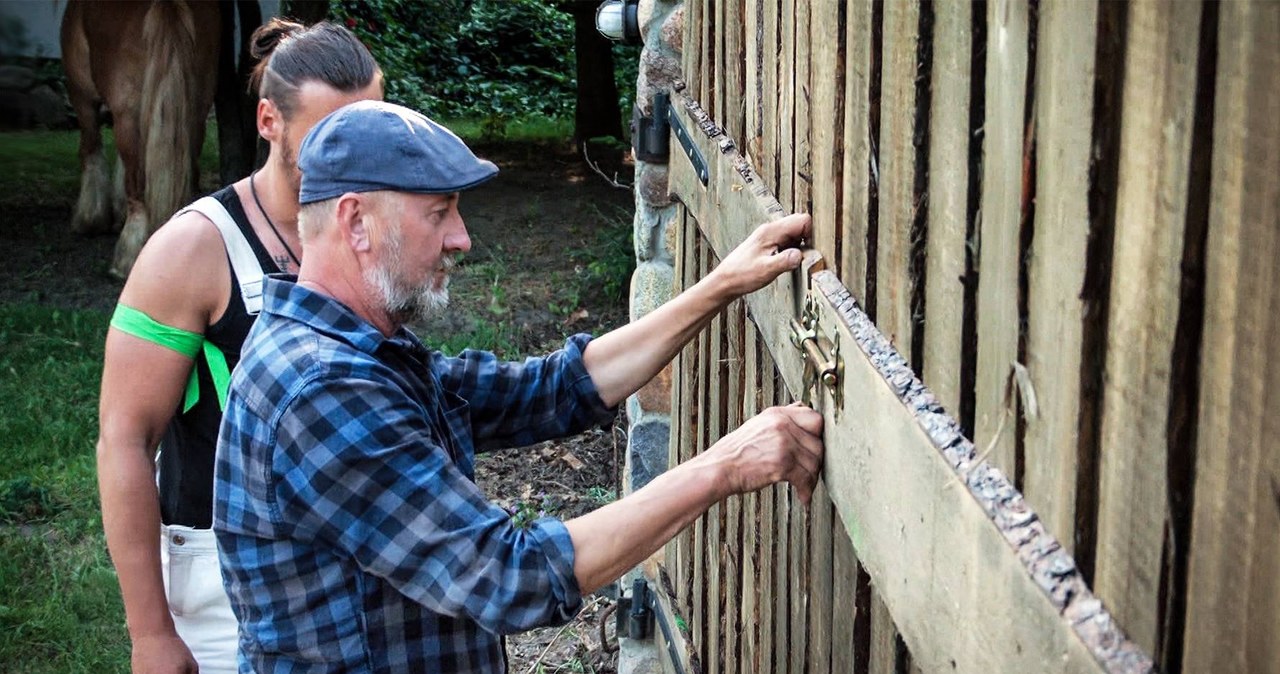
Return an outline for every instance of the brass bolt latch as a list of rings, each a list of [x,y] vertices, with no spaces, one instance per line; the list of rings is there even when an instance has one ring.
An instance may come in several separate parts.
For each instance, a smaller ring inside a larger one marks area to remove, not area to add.
[[[790,335],[792,344],[801,352],[805,360],[802,401],[806,405],[813,407],[812,389],[819,380],[830,392],[837,410],[842,408],[842,390],[840,384],[842,365],[839,350],[839,337],[837,332],[828,354],[824,348],[824,343],[828,341],[819,335],[817,307],[812,294],[806,295],[804,310],[800,319],[792,318],[790,322]]]

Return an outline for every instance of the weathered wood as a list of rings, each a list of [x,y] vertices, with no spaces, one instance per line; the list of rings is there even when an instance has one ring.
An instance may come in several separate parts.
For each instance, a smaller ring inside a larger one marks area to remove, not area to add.
[[[739,616],[741,631],[742,656],[740,666],[741,671],[751,673],[760,672],[760,623],[763,617],[759,607],[761,606],[764,574],[761,570],[762,552],[762,530],[765,535],[769,533],[759,525],[764,491],[745,494],[742,500],[742,544],[741,609]],[[742,420],[753,418],[761,410],[758,399],[760,383],[759,341],[750,317],[744,314],[742,323],[743,337],[743,363]]]
[[[1097,32],[1097,3],[1091,0],[1068,3],[1047,3],[1041,7],[1038,25],[1036,81],[1036,225],[1029,264],[1026,363],[1038,410],[1025,416],[1025,494],[1047,527],[1070,552],[1074,540],[1084,303],[1082,299],[1089,232],[1088,192],[1093,100],[1095,39]]]
[[[855,626],[857,622],[869,618],[859,613],[857,604],[859,591],[858,562],[847,530],[839,524],[838,515],[832,503],[832,521],[833,553],[832,612],[830,619],[832,627],[832,650],[830,671],[834,674],[857,674],[865,671],[865,663],[859,663],[855,646],[856,633]]]
[[[744,127],[741,142],[744,155],[757,166],[763,165],[763,137],[762,133],[764,109],[763,101],[764,91],[763,82],[765,26],[764,21],[764,8],[765,0],[744,0],[743,12],[744,48],[743,58],[744,96]]]
[[[681,630],[676,616],[686,615],[666,590],[670,579],[664,576],[657,579],[659,587],[655,593],[656,606],[655,611],[662,614],[661,619],[666,620],[672,640],[667,640],[663,630],[657,625],[654,629],[654,638],[655,644],[661,653],[673,654],[682,672],[696,672],[693,646],[689,640],[689,634]]]
[[[780,193],[780,183],[778,173],[778,160],[780,153],[779,76],[781,41],[779,0],[764,0],[762,19],[762,144],[762,153],[756,165],[772,193]]]
[[[794,65],[795,94],[794,99],[794,177],[792,202],[794,210],[811,211],[813,179],[811,156],[812,135],[810,113],[812,105],[812,83],[810,77],[812,49],[810,42],[811,32],[811,7],[814,0],[799,0],[795,6]]]
[[[877,290],[875,312],[878,324],[900,352],[908,355],[912,352],[913,328],[911,299],[915,281],[911,276],[912,232],[917,209],[914,190],[916,172],[914,143],[916,116],[916,90],[918,38],[920,7],[918,0],[902,0],[884,3],[884,35],[879,164],[880,180],[879,219],[876,270]]]
[[[706,102],[710,109],[716,109],[718,98],[718,76],[720,71],[716,70],[717,39],[716,28],[718,24],[716,13],[715,0],[701,0],[702,8],[701,12],[702,20],[699,25],[702,35],[700,43],[701,53],[699,64],[701,71],[701,87],[702,100]]]
[[[674,375],[671,390],[671,409],[679,412],[672,415],[672,438],[668,450],[668,466],[680,465],[686,458],[684,448],[692,434],[691,415],[684,412],[688,383],[692,376],[693,364],[690,352],[697,347],[692,340],[681,349],[674,362],[673,371]],[[686,607],[683,596],[685,580],[683,561],[689,550],[687,534],[691,529],[687,527],[665,546],[665,566],[672,578],[677,606]],[[679,240],[676,246],[674,267],[676,291],[681,292],[688,287],[687,281],[691,263],[690,234],[698,229],[689,221],[687,210],[678,205],[676,219],[680,223]]]
[[[733,94],[731,86],[727,78],[726,54],[727,50],[727,37],[730,32],[729,27],[726,23],[726,8],[733,0],[711,0],[709,14],[714,16],[714,22],[709,27],[715,47],[712,63],[715,80],[712,93],[713,111],[715,118],[722,121],[726,129],[731,128],[728,122],[727,103]]]
[[[1221,4],[1209,224],[1200,410],[1183,672],[1280,673],[1280,582],[1275,565],[1280,553],[1280,452],[1274,439],[1280,435],[1280,377],[1275,336],[1280,330],[1280,210],[1280,57],[1274,40],[1280,33],[1280,5],[1263,1]]]
[[[811,277],[820,307],[822,333],[839,339],[845,356],[841,388],[845,412],[835,416],[824,393],[827,453],[823,476],[859,557],[879,589],[916,661],[927,671],[985,672],[990,671],[1151,671],[1151,659],[1125,638],[1079,576],[1070,557],[1042,527],[1019,493],[999,471],[979,459],[972,444],[961,436],[958,424],[945,413],[831,272],[822,270]],[[742,240],[755,222],[771,218],[779,206],[730,143],[720,144],[721,130],[687,97],[679,96],[675,109],[710,162],[711,185],[705,190],[685,161],[671,163],[671,189],[695,213],[717,212],[716,226],[699,223],[712,246],[725,252]],[[761,335],[776,359],[783,382],[794,392],[798,392],[803,368],[784,334],[766,324],[770,318],[795,312],[794,296],[776,291],[792,281],[785,279],[747,297]],[[1002,589],[1012,600],[994,604],[968,598],[971,584]],[[960,549],[976,550],[980,565],[953,556]]]
[[[701,99],[703,92],[701,59],[702,55],[701,42],[703,38],[702,18],[703,4],[702,0],[691,0],[685,4],[685,13],[683,30],[682,73],[690,91]]]
[[[871,644],[869,668],[869,674],[899,674],[897,666],[897,633],[891,616],[879,590],[873,587],[871,594]]]
[[[936,2],[932,52],[929,152],[925,305],[927,311],[923,337],[923,377],[951,415],[960,412],[966,258],[970,139],[969,129],[972,44],[972,5],[968,2]]]
[[[745,4],[754,4],[755,0],[726,0],[725,5],[724,23],[722,31],[725,36],[725,80],[726,112],[725,123],[731,137],[745,146],[748,136],[745,131],[745,121],[746,109],[751,98],[749,90],[746,85],[747,54],[745,8]]]
[[[779,26],[781,46],[779,59],[778,106],[776,112],[779,126],[778,165],[778,177],[779,185],[777,195],[781,203],[790,211],[799,210],[794,201],[795,179],[795,121],[796,99],[799,94],[795,77],[796,57],[795,41],[796,11],[797,2],[803,3],[808,0],[781,0]]]
[[[723,637],[722,633],[725,598],[725,588],[723,584],[725,560],[723,529],[725,501],[712,506],[706,513],[707,579],[707,611],[704,615],[706,640],[702,654],[705,671],[709,674],[720,674],[723,663]],[[707,446],[708,450],[724,434],[727,379],[725,340],[725,311],[713,317],[709,329],[709,377],[706,397],[702,403],[709,411]],[[715,250],[710,250],[708,256],[712,261],[708,271],[719,263]],[[713,214],[712,221],[718,221],[721,215]]]
[[[761,565],[763,570],[760,581],[761,595],[759,604],[760,626],[760,651],[758,672],[773,672],[775,643],[777,631],[775,624],[777,614],[775,593],[781,573],[777,564],[776,494],[780,488],[774,487],[760,492],[762,502],[760,512]],[[756,332],[759,375],[759,387],[757,395],[757,407],[762,410],[772,405],[774,401],[775,368],[772,359]],[[752,323],[756,322],[753,316]]]
[[[1201,4],[1138,2],[1130,6],[1114,252],[1103,403],[1097,555],[1095,588],[1136,642],[1153,651],[1158,644],[1161,574],[1166,551],[1169,499],[1166,479],[1172,353],[1178,314],[1194,107]]]
[[[724,610],[724,673],[738,674],[742,660],[740,633],[743,627],[740,620],[743,601],[742,577],[744,556],[744,543],[742,535],[742,515],[744,496],[730,497],[725,503],[725,527],[724,534],[726,555],[723,582],[726,600]],[[745,358],[743,352],[743,322],[745,318],[744,303],[735,300],[728,309],[726,315],[726,354],[727,382],[726,407],[725,434],[731,432],[741,425],[743,417],[743,391]]]
[[[871,70],[872,66],[873,0],[847,0],[845,29],[846,52],[843,137],[842,204],[841,224],[842,244],[838,268],[848,287],[861,302],[866,300],[865,285],[868,266],[867,245],[872,153],[871,149],[870,106]]]
[[[1026,82],[1029,21],[1027,0],[991,0],[987,5],[988,24],[982,190],[979,232],[979,282],[977,302],[977,366],[975,404],[975,441],[994,465],[1011,475],[1015,469],[1016,425],[1012,374],[1017,355],[1019,325],[1018,296],[1020,230],[1023,211],[1023,183]]]

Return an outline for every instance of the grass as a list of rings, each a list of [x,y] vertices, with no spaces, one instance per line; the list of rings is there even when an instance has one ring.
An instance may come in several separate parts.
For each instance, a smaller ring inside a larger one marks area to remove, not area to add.
[[[117,581],[106,550],[97,497],[94,450],[98,388],[107,315],[89,311],[67,311],[27,305],[0,305],[0,409],[0,503],[0,660],[12,671],[40,673],[128,671],[129,647]]]

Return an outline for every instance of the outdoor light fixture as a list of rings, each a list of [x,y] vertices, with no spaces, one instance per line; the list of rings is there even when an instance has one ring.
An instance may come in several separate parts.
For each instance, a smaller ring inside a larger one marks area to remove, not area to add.
[[[638,15],[638,8],[639,0],[607,0],[598,7],[596,14],[596,26],[598,31],[607,38],[616,41],[620,41],[626,44],[641,44],[641,39]]]

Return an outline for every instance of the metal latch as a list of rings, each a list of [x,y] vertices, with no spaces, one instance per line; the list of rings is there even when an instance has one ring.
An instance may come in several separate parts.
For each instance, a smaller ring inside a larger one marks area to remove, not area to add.
[[[833,340],[828,340],[820,334],[818,329],[819,319],[817,304],[812,294],[807,292],[801,319],[792,318],[790,322],[790,333],[792,344],[801,351],[805,361],[803,380],[802,403],[813,408],[812,390],[819,380],[831,394],[837,411],[842,409],[842,388],[840,384],[843,368],[839,345],[839,333],[836,333]],[[829,350],[823,347],[826,343],[830,345]]]

